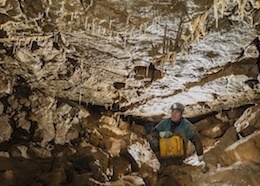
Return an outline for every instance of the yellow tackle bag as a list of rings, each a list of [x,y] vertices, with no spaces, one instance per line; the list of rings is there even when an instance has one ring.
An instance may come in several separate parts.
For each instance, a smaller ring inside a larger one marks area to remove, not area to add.
[[[160,138],[159,144],[160,150],[160,156],[163,158],[172,158],[176,157],[176,158],[184,156],[184,148],[183,139],[179,136],[173,135],[175,136],[173,136],[169,138]]]

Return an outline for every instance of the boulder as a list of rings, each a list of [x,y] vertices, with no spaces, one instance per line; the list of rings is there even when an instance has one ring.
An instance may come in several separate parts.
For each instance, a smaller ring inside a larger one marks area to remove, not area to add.
[[[52,153],[48,150],[44,148],[35,146],[31,146],[31,148],[30,146],[28,150],[28,154],[30,157],[37,158],[48,158],[52,157]]]
[[[106,148],[110,153],[112,157],[119,156],[121,149],[127,148],[126,147],[127,144],[126,141],[122,139],[118,139],[111,137],[107,140],[106,140],[105,144]]]
[[[207,128],[211,126],[211,122],[209,118],[204,118],[206,119],[203,119],[199,121],[194,124],[198,132],[202,131],[202,130]]]
[[[137,164],[138,168],[139,168],[143,165],[141,164],[146,164],[150,167],[155,171],[159,170],[160,164],[152,151],[148,142],[144,141],[143,143],[137,142],[134,143],[128,146],[127,149],[128,154],[131,155],[131,156]]]
[[[230,127],[223,136],[216,144],[213,148],[208,151],[204,153],[204,156],[205,160],[208,164],[215,165],[221,161],[220,156],[220,155],[224,153],[225,148],[231,145],[237,141],[237,133],[234,127]]]
[[[225,151],[221,157],[221,159],[224,165],[231,165],[234,163],[238,161],[245,162],[249,161],[251,162],[260,163],[260,130],[257,131],[246,137],[239,140],[233,144],[229,146],[225,149]]]
[[[117,126],[118,124],[116,119],[115,118],[103,115],[99,120],[100,123],[105,123],[112,126]]]
[[[113,170],[113,174],[111,178],[111,181],[115,181],[119,179],[122,175],[127,175],[131,173],[132,171],[130,162],[125,158],[123,157],[111,157],[109,163],[109,168],[110,166]]]
[[[64,169],[65,168],[58,168],[54,170],[53,170],[50,175],[45,179],[50,181],[49,185],[55,186],[56,185],[62,185],[66,183],[67,182],[67,178],[66,173]]]
[[[242,136],[246,136],[252,133],[256,130],[259,130],[260,128],[260,104],[258,104],[245,110],[245,111],[241,116],[235,123],[234,125],[236,129],[236,131],[242,135]]]
[[[92,180],[94,179],[91,179],[91,175],[88,173],[82,173],[78,174],[77,172],[74,172],[73,177],[73,184],[79,186],[93,185],[95,184]]]
[[[139,125],[134,123],[132,124],[131,125],[130,129],[137,134],[142,135],[140,136],[145,136],[146,134],[146,130],[144,126],[143,125]]]
[[[21,157],[26,159],[30,159],[30,157],[27,152],[28,151],[28,147],[27,147],[23,145],[17,145],[19,146],[14,146],[9,149],[11,157]]]
[[[81,119],[87,118],[90,114],[88,110],[84,108],[80,108],[80,111],[78,113],[78,118]]]
[[[37,126],[38,126],[35,132],[35,137],[41,139],[41,145],[42,147],[46,146],[47,142],[48,142],[52,141],[55,137],[55,129],[53,121],[54,120],[52,111],[51,110],[42,108],[37,112],[35,113],[37,121]]]
[[[31,123],[27,120],[26,121],[25,117],[22,117],[18,119],[18,124],[17,122],[18,125],[17,126],[27,131],[28,133],[31,127]]]
[[[200,134],[210,138],[214,139],[221,136],[225,133],[229,126],[230,125],[220,122],[218,123],[213,124],[211,127],[210,127],[201,131]]]
[[[89,164],[92,175],[93,178],[101,182],[105,182],[109,181],[109,179],[107,173],[106,175],[107,171],[100,163],[99,160],[96,160],[89,163]]]
[[[0,178],[1,180],[1,184],[6,185],[15,185],[15,180],[16,182],[15,176],[13,170],[8,170],[4,171],[4,172]]]
[[[225,133],[229,126],[227,123],[224,123],[220,120],[215,117],[211,117],[201,121],[196,125],[195,126],[200,129],[198,129],[200,134],[213,139],[221,136]]]
[[[9,153],[4,151],[0,151],[0,157],[4,157],[9,158],[10,156],[10,154]]]
[[[8,141],[10,139],[13,132],[13,130],[11,126],[10,125],[9,120],[9,116],[7,115],[3,115],[5,116],[1,116],[0,119],[0,132],[1,130],[0,137],[0,143],[5,142],[3,141]]]
[[[0,115],[2,115],[4,110],[4,106],[0,101]]]

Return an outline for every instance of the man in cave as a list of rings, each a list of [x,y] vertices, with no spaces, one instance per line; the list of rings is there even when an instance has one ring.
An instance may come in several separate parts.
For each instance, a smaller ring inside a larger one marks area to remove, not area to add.
[[[174,103],[171,107],[171,117],[164,119],[160,122],[154,127],[149,135],[149,142],[151,146],[152,149],[156,155],[161,164],[162,167],[167,166],[165,159],[161,157],[160,150],[160,139],[165,138],[170,138],[173,136],[179,136],[183,141],[183,156],[181,157],[175,158],[170,158],[173,159],[179,160],[174,163],[181,164],[186,155],[187,147],[189,140],[194,144],[199,161],[204,161],[203,158],[203,147],[198,134],[194,125],[189,121],[185,118],[183,117],[184,107],[181,103]]]

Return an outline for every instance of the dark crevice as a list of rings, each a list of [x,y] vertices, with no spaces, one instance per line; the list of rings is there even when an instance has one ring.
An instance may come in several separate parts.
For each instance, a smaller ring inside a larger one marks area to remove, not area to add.
[[[0,30],[0,38],[6,38],[7,36],[7,32],[1,29]]]
[[[15,96],[17,96],[19,98],[27,98],[31,95],[32,91],[29,85],[26,81],[22,76],[18,76],[16,84],[14,87],[15,91]]]

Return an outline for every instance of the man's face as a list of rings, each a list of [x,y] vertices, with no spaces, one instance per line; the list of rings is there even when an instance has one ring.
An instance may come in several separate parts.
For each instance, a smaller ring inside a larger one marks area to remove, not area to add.
[[[182,117],[182,113],[178,110],[172,110],[171,115],[171,120],[174,122],[178,122]]]

